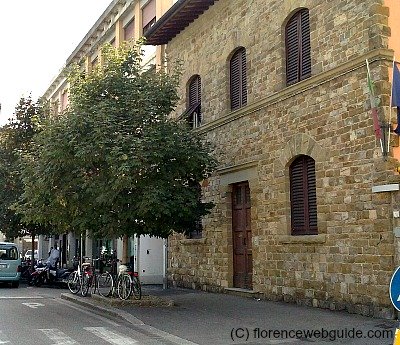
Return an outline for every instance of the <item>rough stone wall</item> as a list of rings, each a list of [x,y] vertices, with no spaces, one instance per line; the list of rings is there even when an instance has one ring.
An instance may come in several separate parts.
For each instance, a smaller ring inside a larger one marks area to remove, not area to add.
[[[170,61],[182,59],[184,68],[181,87],[182,98],[175,113],[181,114],[185,108],[186,83],[192,75],[199,74],[202,79],[202,103],[203,123],[200,129],[213,144],[221,167],[203,188],[205,197],[217,205],[204,221],[203,239],[197,240],[174,236],[169,241],[169,279],[177,285],[216,291],[233,286],[233,273],[231,215],[231,183],[240,182],[244,175],[248,177],[251,193],[251,222],[253,241],[253,288],[267,298],[333,309],[343,309],[360,314],[391,317],[393,312],[388,295],[388,287],[395,263],[395,248],[392,227],[392,195],[388,193],[371,193],[374,185],[400,182],[394,172],[394,160],[382,161],[379,144],[374,135],[366,79],[365,58],[369,59],[374,80],[381,98],[380,116],[386,116],[389,90],[388,81],[387,22],[387,11],[378,0],[284,0],[234,0],[220,0],[171,41],[166,50]],[[289,165],[299,154],[307,154],[316,161],[318,236],[290,236]],[[302,6],[310,10],[312,77],[290,87],[285,87],[284,26],[289,17]],[[228,63],[234,48],[246,47],[248,88],[248,105],[234,113],[229,110]]]

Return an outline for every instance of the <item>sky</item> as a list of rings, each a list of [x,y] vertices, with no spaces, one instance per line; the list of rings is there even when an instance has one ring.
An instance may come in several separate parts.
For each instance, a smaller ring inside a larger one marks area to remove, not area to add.
[[[1,106],[0,117],[0,126],[6,123],[8,119],[13,115],[15,108],[21,97],[27,97],[30,93],[35,101],[43,95],[53,79],[57,76],[67,59],[111,2],[111,0],[0,0],[0,102]]]

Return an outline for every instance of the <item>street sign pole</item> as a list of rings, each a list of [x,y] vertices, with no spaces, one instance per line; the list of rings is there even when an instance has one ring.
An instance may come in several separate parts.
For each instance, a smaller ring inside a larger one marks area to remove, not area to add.
[[[389,289],[390,299],[394,307],[397,311],[400,311],[400,267],[397,267],[397,268],[393,274],[390,283]],[[394,341],[393,345],[400,345],[400,329],[398,328],[397,327],[395,334]]]

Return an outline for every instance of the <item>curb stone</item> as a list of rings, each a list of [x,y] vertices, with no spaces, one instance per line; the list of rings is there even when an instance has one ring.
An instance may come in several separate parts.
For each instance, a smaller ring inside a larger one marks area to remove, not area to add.
[[[142,295],[142,298],[139,300],[132,299],[126,300],[122,300],[118,298],[108,298],[95,294],[91,296],[94,300],[101,302],[103,304],[114,307],[134,306],[145,307],[170,307],[174,306],[174,301],[171,299],[167,299],[163,297],[148,295]]]
[[[126,321],[134,325],[144,325],[143,321],[139,319],[124,311],[111,306],[104,306],[89,297],[82,297],[66,293],[62,293],[60,297],[65,300],[78,304],[94,309],[98,311],[102,312],[103,316],[111,315],[112,316],[124,319]]]
[[[145,324],[142,320],[139,319],[124,311],[114,307],[101,306],[98,300],[101,300],[94,297],[93,301],[92,298],[78,296],[67,293],[62,293],[60,297],[65,300],[69,301],[73,303],[82,305],[96,310],[102,312],[104,317],[111,316],[118,317],[135,326],[139,327],[143,330],[151,334],[166,340],[172,343],[179,345],[198,345],[198,344],[182,338]],[[93,297],[97,295],[93,295]]]

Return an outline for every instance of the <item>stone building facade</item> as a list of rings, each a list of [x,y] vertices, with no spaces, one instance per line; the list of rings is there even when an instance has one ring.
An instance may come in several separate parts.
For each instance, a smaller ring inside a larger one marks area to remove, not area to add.
[[[264,298],[382,317],[392,317],[394,313],[388,291],[391,276],[399,261],[397,238],[394,234],[399,221],[392,215],[400,206],[397,139],[392,133],[388,158],[383,160],[380,142],[375,136],[367,80],[366,58],[379,100],[378,114],[381,122],[389,121],[392,59],[395,51],[399,54],[400,29],[394,20],[400,16],[400,3],[394,0],[284,0],[229,0],[207,1],[208,6],[187,25],[188,9],[197,1],[181,0],[146,34],[149,44],[165,45],[169,63],[180,60],[183,66],[180,90],[181,98],[174,116],[183,115],[188,108],[189,89],[194,76],[201,79],[201,122],[196,130],[214,145],[219,168],[203,185],[204,198],[215,203],[212,213],[204,219],[201,238],[186,238],[179,234],[169,239],[169,280],[176,285],[215,291],[238,288],[257,293]],[[300,156],[315,162],[316,232],[305,234],[294,233],[292,220],[294,211],[291,172],[293,164]],[[304,8],[308,11],[311,64],[311,74],[295,83],[287,84],[287,28],[291,19]],[[245,50],[245,91],[247,98],[238,109],[231,110],[232,85],[231,60],[239,48]],[[244,281],[237,277],[242,271],[234,230],[238,210],[235,206],[238,199],[245,198],[249,205],[240,217],[246,224],[246,230],[240,239],[246,253]],[[245,187],[245,194],[240,194],[240,187]]]

